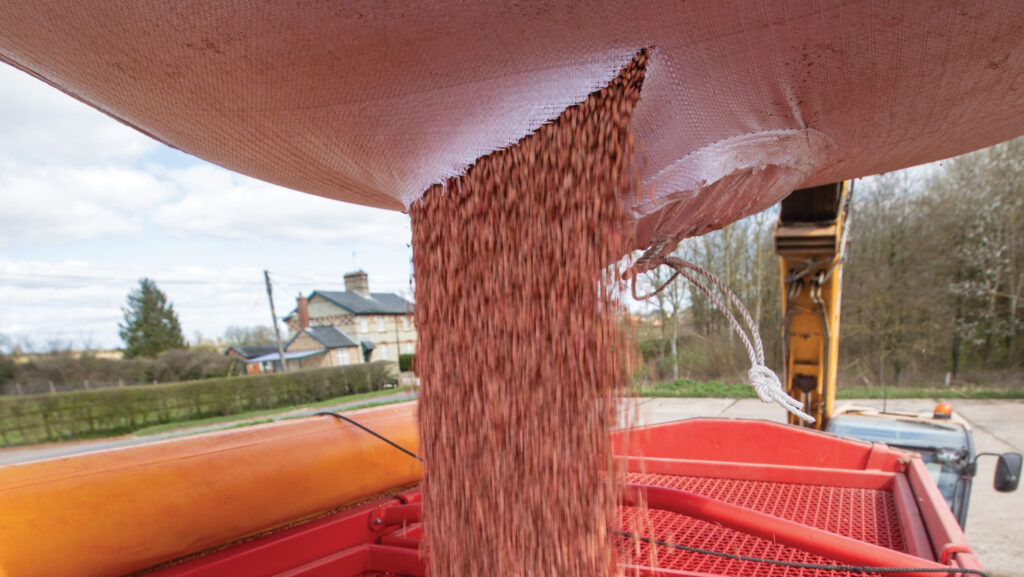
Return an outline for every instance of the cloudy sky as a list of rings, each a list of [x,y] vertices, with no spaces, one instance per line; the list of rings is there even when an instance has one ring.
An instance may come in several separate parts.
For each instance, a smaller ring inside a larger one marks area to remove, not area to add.
[[[56,343],[105,348],[119,347],[118,325],[127,294],[142,277],[153,278],[174,304],[188,339],[219,337],[227,326],[270,325],[270,319],[262,270],[270,270],[279,318],[293,308],[296,294],[343,287],[343,274],[358,267],[368,272],[372,290],[408,293],[411,255],[409,218],[403,214],[341,203],[288,190],[233,173],[162,145],[21,72],[0,63],[0,344],[27,342],[42,351]]]

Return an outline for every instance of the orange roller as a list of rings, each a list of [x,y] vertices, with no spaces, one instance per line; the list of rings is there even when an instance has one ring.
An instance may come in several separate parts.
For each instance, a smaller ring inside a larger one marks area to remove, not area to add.
[[[421,475],[420,462],[354,426],[326,416],[261,425],[66,458],[0,467],[0,577],[112,577],[128,573],[324,512],[417,481]],[[363,425],[415,452],[419,445],[413,402],[349,414]]]

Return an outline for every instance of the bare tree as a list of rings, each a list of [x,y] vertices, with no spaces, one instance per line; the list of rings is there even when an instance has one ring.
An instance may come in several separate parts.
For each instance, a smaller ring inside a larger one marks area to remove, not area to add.
[[[964,371],[1019,370],[1024,362],[1020,340],[1024,323],[1024,141],[1019,139],[928,167],[880,175],[858,181],[853,202],[849,251],[843,291],[840,379],[848,378],[852,369],[881,383],[903,383],[913,379],[937,381],[947,371],[960,378]],[[772,241],[777,212],[771,211],[742,220],[716,232],[682,242],[675,254],[719,276],[748,307],[758,323],[772,365],[781,360],[781,316],[779,264]],[[659,338],[660,364],[667,369],[665,376],[677,377],[680,371],[703,378],[734,377],[743,364],[743,352],[734,346],[728,324],[699,290],[679,280],[651,301],[662,324]],[[648,273],[647,286],[663,283],[668,276],[664,271]]]

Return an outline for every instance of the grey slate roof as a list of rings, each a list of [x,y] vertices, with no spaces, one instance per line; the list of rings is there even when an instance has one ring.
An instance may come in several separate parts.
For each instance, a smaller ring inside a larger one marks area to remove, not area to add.
[[[317,294],[339,306],[357,315],[364,314],[404,314],[411,313],[413,309],[413,304],[394,293],[370,293],[370,299],[357,293],[348,291],[314,291],[310,298]]]
[[[333,326],[316,326],[307,329],[307,333],[326,348],[329,349],[349,347],[355,347],[359,345],[356,342],[343,332]]]
[[[240,354],[246,359],[251,359],[265,355],[273,352],[277,352],[277,347],[273,344],[268,345],[248,345],[234,346],[228,349],[228,351],[234,350]]]
[[[321,350],[285,352],[284,357],[287,360],[293,360],[305,358],[326,353],[326,349],[321,349]],[[280,362],[280,355],[276,350],[272,353],[247,360],[251,363],[270,361]]]

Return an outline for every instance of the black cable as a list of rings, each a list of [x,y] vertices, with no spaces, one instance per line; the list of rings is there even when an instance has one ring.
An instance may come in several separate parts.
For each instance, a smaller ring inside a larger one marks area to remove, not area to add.
[[[421,462],[423,461],[419,456],[398,444],[350,418],[335,412],[317,412],[312,416],[331,416],[349,423],[367,432]]]
[[[714,551],[653,539],[622,531],[610,530],[612,534],[638,540],[644,542],[689,552],[710,555],[735,560],[754,562],[798,568],[843,572],[888,574],[893,573],[939,573],[972,574],[988,577],[985,572],[974,569],[952,568],[908,568],[832,565],[783,561]]]

